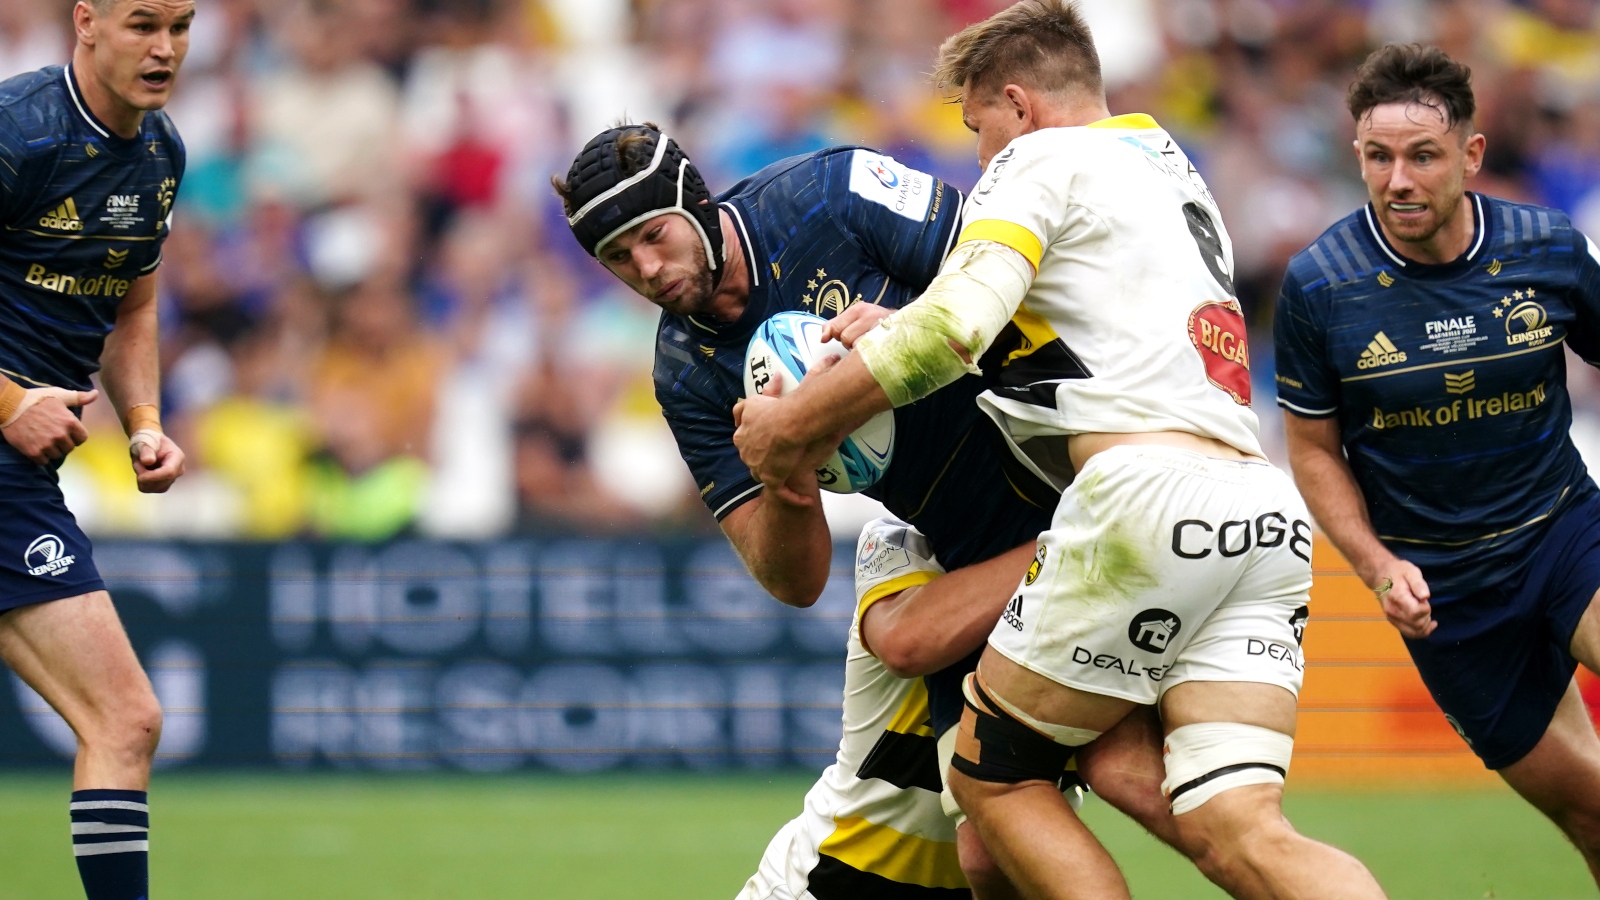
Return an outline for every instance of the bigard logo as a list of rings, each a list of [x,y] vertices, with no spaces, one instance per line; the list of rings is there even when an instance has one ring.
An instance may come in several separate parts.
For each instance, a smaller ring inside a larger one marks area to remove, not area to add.
[[[54,211],[42,217],[39,221],[41,227],[52,230],[78,232],[82,231],[84,227],[73,198],[69,197]]]
[[[45,534],[35,539],[24,552],[24,564],[29,574],[38,577],[53,576],[63,574],[75,563],[75,556],[66,553],[65,543],[57,535]]]
[[[1358,369],[1372,369],[1407,361],[1407,355],[1391,342],[1384,332],[1380,331],[1361,354],[1357,362]]]
[[[1129,640],[1137,647],[1149,652],[1159,654],[1164,653],[1181,629],[1181,620],[1177,615],[1166,610],[1157,608],[1143,611],[1133,618],[1128,631]]]
[[[1235,300],[1226,304],[1207,302],[1194,309],[1189,316],[1188,329],[1192,344],[1200,356],[1209,382],[1226,393],[1239,405],[1250,406],[1251,388],[1247,332],[1241,310]]]

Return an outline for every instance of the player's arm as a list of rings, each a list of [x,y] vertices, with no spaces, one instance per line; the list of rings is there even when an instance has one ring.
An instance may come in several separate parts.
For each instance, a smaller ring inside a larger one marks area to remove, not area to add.
[[[1437,626],[1431,619],[1428,587],[1418,567],[1396,556],[1380,541],[1370,521],[1367,504],[1344,452],[1338,416],[1340,403],[1337,376],[1326,364],[1324,329],[1317,314],[1291,274],[1287,275],[1278,301],[1274,323],[1279,405],[1283,407],[1288,450],[1294,479],[1314,519],[1370,589],[1377,592],[1388,620],[1407,637],[1423,638]]]
[[[157,309],[156,274],[138,277],[118,306],[114,328],[107,337],[101,358],[101,381],[129,437],[129,451],[140,492],[164,493],[184,471],[184,454],[172,440],[163,433],[160,422],[159,335]]]
[[[957,662],[984,643],[1027,570],[1036,548],[1031,542],[982,563],[969,566],[874,601],[862,613],[860,632],[863,645],[898,677],[906,678],[930,674]]]
[[[1568,333],[1568,344],[1580,357],[1593,366],[1600,367],[1600,245],[1573,228],[1575,272],[1574,308],[1577,316]]]
[[[982,239],[960,243],[926,293],[857,340],[854,352],[804,388],[782,398],[760,396],[744,400],[734,411],[739,428],[734,438],[749,469],[767,485],[781,484],[794,470],[819,464],[833,449],[832,435],[851,431],[877,413],[916,401],[970,373],[979,373],[975,360],[981,357],[1019,307],[1034,277],[1033,261],[1008,245]]]
[[[783,491],[765,490],[739,458],[732,441],[733,424],[725,402],[692,389],[677,370],[657,368],[657,397],[680,454],[695,480],[706,505],[757,582],[782,603],[800,608],[814,604],[826,584],[832,562],[832,545],[814,472],[803,469]]]
[[[87,438],[87,431],[69,409],[93,401],[98,394],[48,386],[28,387],[0,374],[0,435],[10,446],[35,464],[47,466],[64,457]],[[27,169],[28,150],[23,138],[25,132],[8,111],[0,111],[0,221],[9,221],[14,211],[24,206],[27,180],[23,174]]]
[[[821,461],[832,450],[827,438],[855,427],[880,411],[909,404],[970,373],[979,373],[976,363],[1016,312],[1034,280],[1043,250],[1063,228],[1069,180],[1048,171],[1045,159],[1012,158],[1001,170],[992,167],[980,185],[984,202],[972,201],[958,243],[922,296],[861,337],[853,353],[809,387],[782,398],[750,397],[736,413],[740,427],[735,439],[750,470],[766,484],[781,482],[794,469]]]
[[[826,585],[832,564],[832,540],[822,508],[815,473],[801,469],[790,482],[789,492],[764,491],[724,516],[720,525],[752,575],[765,590],[786,605],[802,608],[813,606]]]

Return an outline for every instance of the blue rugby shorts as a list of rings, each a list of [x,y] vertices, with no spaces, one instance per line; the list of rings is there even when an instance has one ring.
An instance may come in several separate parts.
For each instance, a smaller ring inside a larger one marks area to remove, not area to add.
[[[64,599],[104,589],[104,583],[92,559],[92,545],[66,506],[54,472],[28,463],[17,464],[0,457],[0,613],[23,606]]]
[[[1405,641],[1426,686],[1453,726],[1489,769],[1502,769],[1527,755],[1544,735],[1578,665],[1568,648],[1578,623],[1600,586],[1600,495],[1592,491],[1556,518],[1527,560],[1521,575],[1492,590],[1434,605],[1434,616],[1440,627],[1427,639]],[[1473,629],[1467,635],[1452,626],[1452,618],[1473,618],[1487,606],[1497,607],[1493,627]]]

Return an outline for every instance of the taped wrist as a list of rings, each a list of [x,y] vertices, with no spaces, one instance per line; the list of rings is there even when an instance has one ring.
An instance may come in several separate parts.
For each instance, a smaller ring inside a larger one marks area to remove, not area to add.
[[[140,432],[152,432],[159,436],[164,433],[161,426],[159,409],[154,403],[141,403],[133,406],[125,413],[124,426],[125,431],[131,438]]]
[[[896,407],[912,403],[969,373],[978,374],[977,361],[1015,314],[1032,283],[1035,272],[1026,258],[1010,247],[993,241],[972,241],[958,245],[921,298],[895,313],[859,340],[855,346],[866,366]],[[964,350],[968,359],[963,359],[952,344]]]
[[[1169,800],[1174,815],[1190,812],[1227,790],[1253,784],[1283,784],[1292,757],[1293,737],[1264,727],[1233,723],[1212,722],[1187,725],[1177,728],[1167,737],[1164,748],[1166,777],[1162,784],[1162,794]]]
[[[952,760],[954,769],[976,780],[995,783],[1012,784],[1036,780],[1047,781],[1065,787],[1076,773],[1069,775],[1068,766],[1078,748],[1099,736],[1099,732],[1065,726],[1053,726],[1025,716],[1018,717],[1016,708],[985,691],[974,674],[969,674],[962,685],[967,709],[975,716],[974,735],[979,745],[979,760],[970,760],[957,751]]]
[[[0,376],[0,426],[9,426],[16,417],[21,405],[26,396],[26,390],[3,376]]]

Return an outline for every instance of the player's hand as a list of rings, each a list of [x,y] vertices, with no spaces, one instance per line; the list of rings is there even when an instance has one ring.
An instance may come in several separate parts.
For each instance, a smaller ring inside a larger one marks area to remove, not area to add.
[[[782,391],[782,375],[776,372],[764,395],[749,397],[736,403],[733,411],[735,426],[734,442],[740,453],[741,458],[767,490],[785,502],[804,506],[808,501],[789,484],[798,473],[813,469],[824,461],[838,443],[831,435],[817,441],[806,443],[796,439],[797,428],[789,423],[784,400],[778,396]],[[808,379],[831,367],[832,360],[827,364],[817,366],[807,375]]]
[[[1401,632],[1404,637],[1415,640],[1425,638],[1435,630],[1438,624],[1431,616],[1431,591],[1418,566],[1394,556],[1379,566],[1367,583],[1376,594],[1388,621]]]
[[[48,466],[63,458],[88,438],[87,429],[69,409],[84,406],[98,398],[98,391],[83,392],[55,387],[29,389],[10,421],[0,427],[0,433],[7,443],[32,462],[42,466]]]
[[[165,493],[184,472],[185,454],[169,437],[153,430],[140,430],[130,437],[129,452],[136,477],[139,491],[143,493]]]
[[[827,323],[822,333],[823,341],[838,340],[848,349],[853,349],[855,342],[863,335],[874,328],[882,321],[893,314],[893,310],[882,307],[875,304],[857,302],[837,315]]]

